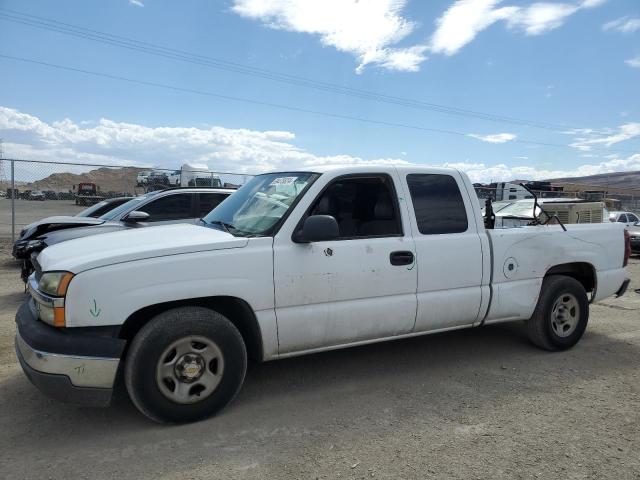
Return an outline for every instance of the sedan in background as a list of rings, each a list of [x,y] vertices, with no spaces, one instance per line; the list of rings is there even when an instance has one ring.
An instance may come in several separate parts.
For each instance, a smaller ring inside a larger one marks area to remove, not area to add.
[[[24,227],[21,231],[18,238],[14,243],[12,253],[15,258],[27,258],[28,254],[24,251],[30,241],[43,234],[53,231],[68,228],[102,223],[104,222],[95,219],[107,213],[117,207],[129,201],[133,197],[121,197],[104,200],[80,212],[74,216],[57,216],[47,217],[32,223]]]
[[[51,245],[78,238],[132,228],[136,228],[178,223],[196,223],[236,190],[229,189],[199,188],[177,188],[151,192],[132,199],[98,218],[86,218],[87,224],[77,224],[67,228],[50,231],[28,241],[25,247],[15,257],[23,259],[22,277],[25,282],[33,270],[32,258],[45,248]]]
[[[640,221],[640,218],[635,214],[631,212],[625,211],[611,211],[609,214],[609,220],[612,222],[622,223],[629,227],[633,226]]]

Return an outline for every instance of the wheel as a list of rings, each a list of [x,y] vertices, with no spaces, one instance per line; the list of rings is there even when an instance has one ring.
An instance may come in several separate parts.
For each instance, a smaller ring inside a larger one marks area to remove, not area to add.
[[[589,315],[589,306],[586,292],[582,284],[573,278],[560,275],[553,275],[544,279],[539,300],[533,315],[527,322],[528,336],[532,343],[543,349],[551,351],[565,350],[574,346],[581,338],[587,326]]]
[[[124,376],[126,388],[133,403],[143,414],[154,421],[175,423],[192,422],[209,417],[223,408],[237,395],[243,383],[247,366],[246,347],[238,330],[227,318],[215,311],[201,307],[179,307],[161,313],[148,322],[134,337],[125,361]]]

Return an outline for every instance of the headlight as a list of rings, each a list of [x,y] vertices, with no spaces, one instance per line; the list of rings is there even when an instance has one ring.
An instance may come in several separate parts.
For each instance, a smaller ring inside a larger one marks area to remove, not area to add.
[[[37,240],[31,240],[27,242],[25,249],[29,252],[31,252],[35,250],[40,250],[44,247],[46,246],[44,241],[39,239]]]
[[[59,271],[61,272],[45,272],[41,277],[37,288],[42,292],[49,295],[62,297],[66,295],[67,289],[70,282],[74,275],[69,272]]]

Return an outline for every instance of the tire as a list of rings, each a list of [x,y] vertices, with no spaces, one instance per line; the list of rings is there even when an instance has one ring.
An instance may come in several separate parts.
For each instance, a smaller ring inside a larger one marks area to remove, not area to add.
[[[219,313],[203,307],[179,307],[161,313],[148,322],[135,336],[126,357],[124,372],[125,386],[133,403],[142,414],[157,422],[178,423],[194,422],[211,416],[231,402],[238,393],[244,380],[247,366],[247,351],[241,335],[235,326],[225,317]]]
[[[527,322],[528,337],[533,344],[545,350],[554,351],[565,350],[574,346],[581,338],[588,324],[589,312],[589,304],[586,292],[581,283],[571,277],[559,275],[552,275],[543,280],[540,297],[533,315]]]

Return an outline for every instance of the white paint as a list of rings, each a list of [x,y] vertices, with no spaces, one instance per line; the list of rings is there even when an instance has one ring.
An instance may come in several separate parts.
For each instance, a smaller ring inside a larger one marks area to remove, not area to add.
[[[68,327],[122,324],[131,314],[147,306],[165,302],[215,296],[233,296],[246,301],[256,314],[262,337],[265,359],[435,332],[488,323],[530,318],[537,301],[543,277],[550,268],[563,263],[584,262],[593,266],[597,276],[596,301],[613,295],[624,281],[622,224],[596,224],[568,225],[565,233],[560,226],[544,226],[485,231],[473,187],[467,176],[455,170],[414,167],[374,166],[323,167],[321,176],[304,195],[274,238],[239,238],[217,230],[191,225],[171,225],[115,232],[66,242],[45,249],[38,259],[44,271],[67,270],[76,274],[69,287],[65,307]],[[403,236],[296,244],[290,239],[295,228],[322,188],[337,176],[356,173],[382,173],[391,176],[398,194]],[[405,176],[411,173],[439,173],[453,176],[460,187],[469,219],[468,231],[459,234],[419,235]],[[392,266],[389,261],[390,251],[411,250],[418,261],[412,266]],[[505,273],[505,265],[515,261],[518,267]]]

